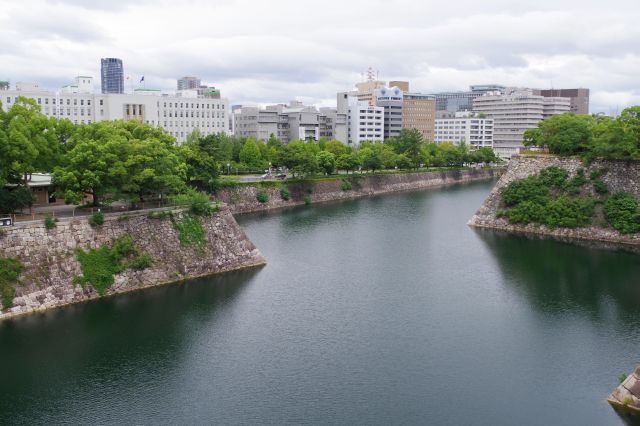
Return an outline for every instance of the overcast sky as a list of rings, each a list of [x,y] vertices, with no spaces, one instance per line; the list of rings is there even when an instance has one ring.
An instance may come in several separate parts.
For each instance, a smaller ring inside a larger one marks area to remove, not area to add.
[[[0,80],[40,82],[41,87],[56,89],[78,75],[93,75],[99,87],[100,57],[118,57],[124,60],[125,73],[136,83],[144,74],[147,88],[175,90],[176,78],[185,75],[197,75],[205,83],[219,87],[232,104],[255,104],[278,103],[296,99],[325,106],[335,105],[335,92],[350,89],[370,66],[379,71],[380,80],[410,80],[412,91],[464,90],[471,84],[498,83],[512,86],[568,88],[583,87],[591,88],[591,112],[614,112],[626,106],[640,104],[639,76],[640,66],[640,0],[475,0],[435,1],[419,0],[369,1],[211,0],[3,0],[0,10]]]

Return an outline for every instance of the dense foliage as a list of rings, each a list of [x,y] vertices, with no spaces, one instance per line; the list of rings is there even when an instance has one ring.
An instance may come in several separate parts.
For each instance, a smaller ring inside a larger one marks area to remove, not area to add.
[[[12,305],[16,290],[15,287],[18,282],[19,277],[23,269],[23,266],[19,260],[15,258],[8,258],[0,257],[0,296],[3,309],[9,309]]]
[[[547,148],[550,152],[564,156],[580,154],[587,159],[598,158],[631,160],[629,159],[640,159],[640,106],[626,108],[618,118],[578,115],[570,113],[551,116],[540,122],[537,127],[526,131],[524,135],[524,146],[534,146]]]
[[[574,228],[590,224],[595,210],[595,200],[587,196],[579,196],[582,187],[587,181],[582,170],[577,171],[573,178],[568,179],[569,174],[566,170],[556,167],[551,167],[542,170],[539,174],[511,182],[503,191],[502,197],[505,208],[499,214],[505,217],[512,223],[533,223],[544,224],[552,228],[561,227]]]
[[[113,239],[111,247],[105,246],[95,249],[90,249],[86,252],[81,249],[76,250],[76,255],[81,267],[82,275],[74,277],[73,281],[75,285],[79,284],[83,287],[89,282],[99,295],[104,295],[106,291],[114,282],[114,275],[122,272],[129,268],[138,269],[143,269],[150,266],[151,260],[149,253],[140,253],[135,246],[132,238],[128,235],[124,235]]]
[[[632,194],[621,192],[611,195],[604,204],[604,211],[605,217],[611,226],[622,234],[640,232],[640,212],[638,209],[638,203]]]

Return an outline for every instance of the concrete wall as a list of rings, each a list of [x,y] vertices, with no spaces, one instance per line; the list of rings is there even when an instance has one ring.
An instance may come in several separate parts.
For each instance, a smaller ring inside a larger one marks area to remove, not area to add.
[[[23,224],[3,229],[0,235],[0,257],[18,257],[25,267],[11,308],[0,312],[0,319],[20,314],[88,300],[99,296],[89,284],[83,288],[72,284],[74,276],[82,274],[75,253],[78,248],[86,249],[109,245],[114,237],[129,234],[138,248],[149,253],[153,261],[151,268],[139,271],[129,270],[115,276],[115,284],[105,292],[110,295],[147,287],[263,264],[266,262],[256,248],[247,238],[227,208],[223,207],[221,211],[210,217],[200,218],[205,231],[207,243],[203,253],[197,253],[194,248],[180,246],[177,233],[169,219],[149,219],[146,213],[106,216],[104,225],[97,227],[90,226],[85,218],[62,219],[54,229],[47,230],[42,222]],[[183,212],[174,211],[178,219]]]
[[[341,179],[312,182],[301,182],[293,183],[281,182],[281,186],[287,188],[291,195],[290,201],[282,200],[279,187],[265,189],[249,186],[230,188],[219,191],[216,197],[227,204],[233,213],[243,213],[273,209],[304,204],[304,198],[308,196],[313,203],[350,199],[392,192],[423,189],[452,184],[491,179],[499,175],[500,170],[456,170],[452,171],[388,174],[384,174],[362,177],[358,175],[346,175]],[[256,195],[261,189],[269,194],[269,201],[265,203],[257,202]],[[342,190],[343,179],[351,182],[352,190]]]
[[[498,229],[513,232],[530,233],[556,236],[566,238],[580,239],[640,245],[640,234],[634,234],[622,235],[613,229],[597,223],[589,227],[572,229],[560,228],[552,230],[543,225],[527,224],[529,225],[511,224],[505,218],[497,218],[497,213],[502,200],[502,191],[509,183],[538,173],[543,169],[553,166],[560,167],[569,171],[571,178],[579,168],[584,169],[586,178],[593,171],[605,168],[609,171],[601,178],[607,185],[609,193],[626,192],[631,193],[640,201],[640,161],[623,161],[597,160],[586,166],[581,160],[573,158],[562,158],[550,156],[514,156],[510,161],[507,169],[482,205],[471,219],[468,224],[476,227]],[[590,195],[597,196],[589,184],[584,187],[589,187]]]

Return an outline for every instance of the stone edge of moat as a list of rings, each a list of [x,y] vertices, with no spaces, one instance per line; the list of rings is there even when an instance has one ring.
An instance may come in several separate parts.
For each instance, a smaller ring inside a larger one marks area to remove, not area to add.
[[[609,170],[606,175],[602,177],[612,193],[622,191],[631,193],[640,199],[640,162],[630,161],[597,160],[588,165],[575,158],[563,158],[552,156],[514,156],[510,161],[505,172],[477,211],[468,222],[469,226],[479,228],[496,230],[519,234],[532,234],[548,237],[556,237],[565,241],[578,240],[592,241],[615,244],[621,247],[640,246],[640,234],[630,234],[624,235],[611,228],[595,226],[576,228],[561,228],[551,229],[544,225],[530,224],[510,224],[507,219],[496,217],[501,201],[502,189],[515,180],[521,179],[538,173],[545,168],[554,166],[563,168],[574,174],[578,168],[584,168],[587,174],[592,170],[605,167]]]
[[[502,169],[472,169],[444,171],[371,175],[366,176],[348,175],[341,179],[321,181],[296,182],[289,184],[285,181],[276,186],[269,188],[260,188],[256,186],[243,186],[221,189],[216,195],[216,199],[225,203],[233,214],[240,214],[261,212],[305,205],[305,197],[309,197],[309,204],[315,204],[357,199],[360,198],[397,192],[404,192],[493,179],[500,175]],[[279,191],[281,187],[286,187],[290,192],[291,197],[288,201],[282,199]],[[268,201],[264,203],[257,201],[257,194],[260,190],[268,194]],[[342,189],[342,185],[345,180],[353,183],[351,189],[346,190]]]
[[[92,228],[84,217],[60,221],[55,229],[47,230],[43,223],[35,222],[6,230],[0,238],[0,256],[18,258],[24,266],[20,285],[17,285],[13,306],[0,312],[1,320],[101,298],[90,285],[81,286],[72,284],[73,277],[82,273],[75,255],[77,249],[97,248],[111,243],[112,238],[126,234],[130,235],[138,248],[151,254],[153,262],[151,267],[140,271],[128,270],[115,275],[115,283],[105,292],[105,297],[158,286],[182,282],[188,279],[204,277],[264,265],[266,260],[237,223],[227,206],[223,206],[213,216],[200,218],[205,234],[206,245],[201,249],[181,246],[175,229],[169,218],[159,219],[150,218],[147,211],[117,216],[106,216],[104,225]],[[184,210],[173,210],[179,219]]]

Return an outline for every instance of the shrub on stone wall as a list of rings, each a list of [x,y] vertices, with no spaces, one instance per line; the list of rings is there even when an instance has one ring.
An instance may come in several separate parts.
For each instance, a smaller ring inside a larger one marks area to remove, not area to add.
[[[104,215],[102,212],[98,212],[93,214],[88,218],[88,223],[92,226],[99,226],[103,224],[104,224]]]
[[[266,203],[269,199],[269,197],[266,191],[261,191],[258,191],[256,195],[256,199],[261,203]]]
[[[539,174],[511,182],[503,191],[502,197],[505,208],[498,213],[498,217],[506,217],[510,223],[537,223],[546,225],[552,228],[563,227],[572,228],[589,225],[595,212],[595,201],[590,197],[583,197],[579,196],[587,180],[582,169],[578,170],[573,178],[568,179],[568,171],[557,167],[551,167],[542,170]]]
[[[75,252],[81,267],[82,275],[74,277],[73,284],[84,286],[89,283],[96,290],[99,295],[104,295],[106,291],[114,282],[114,275],[120,273],[129,268],[140,269],[144,269],[150,266],[151,260],[147,252],[140,254],[135,246],[132,237],[126,234],[113,239],[111,247],[104,246],[86,251],[79,249]]]
[[[15,287],[18,283],[19,277],[23,270],[23,265],[17,258],[6,258],[0,257],[0,294],[2,306],[3,309],[8,309],[13,305],[13,301],[16,291]]]
[[[45,228],[49,230],[55,228],[57,225],[57,219],[56,219],[49,215],[47,215],[44,220]]]
[[[282,200],[286,201],[290,200],[290,198],[291,196],[289,191],[285,188],[281,188],[280,191],[280,195]]]
[[[631,193],[619,192],[610,196],[605,202],[603,211],[606,219],[611,226],[623,234],[640,232],[640,213],[638,210],[638,202]]]

